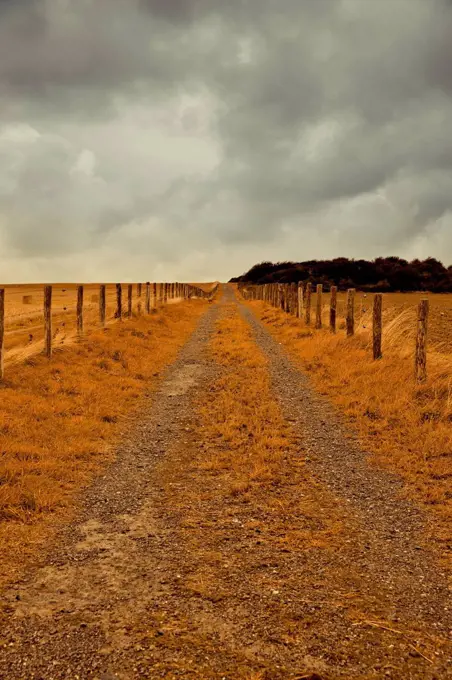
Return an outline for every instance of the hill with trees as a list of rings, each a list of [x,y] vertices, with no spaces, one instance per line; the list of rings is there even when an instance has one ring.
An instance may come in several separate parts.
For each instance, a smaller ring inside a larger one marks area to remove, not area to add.
[[[410,261],[394,256],[371,260],[339,258],[329,260],[312,260],[301,262],[264,262],[254,265],[249,271],[238,277],[233,278],[230,282],[247,282],[256,284],[273,283],[297,283],[301,281],[309,281],[316,284],[323,284],[326,289],[335,284],[341,289],[354,288],[361,290],[377,292],[395,292],[428,291],[441,293],[452,292],[452,266],[446,267],[437,259],[430,257],[424,260],[417,259]]]

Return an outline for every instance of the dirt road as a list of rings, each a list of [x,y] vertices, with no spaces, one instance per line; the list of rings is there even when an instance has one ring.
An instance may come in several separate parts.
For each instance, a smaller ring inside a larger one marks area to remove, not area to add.
[[[358,678],[437,679],[451,677],[448,638],[452,625],[446,578],[423,532],[426,519],[415,506],[400,498],[401,481],[368,465],[364,454],[347,438],[333,409],[312,392],[307,382],[248,309],[236,302],[228,289],[223,299],[210,307],[163,382],[159,392],[125,437],[116,460],[81,498],[78,514],[32,571],[4,594],[1,619],[0,677],[12,680],[172,678],[234,679]]]

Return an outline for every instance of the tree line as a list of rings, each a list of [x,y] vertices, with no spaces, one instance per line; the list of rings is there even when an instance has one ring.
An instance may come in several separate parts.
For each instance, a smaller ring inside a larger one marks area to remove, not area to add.
[[[270,283],[296,283],[304,281],[323,285],[326,290],[332,285],[336,285],[340,289],[354,288],[372,292],[397,292],[428,291],[441,293],[452,292],[452,266],[446,267],[437,259],[430,257],[424,260],[415,259],[410,261],[394,256],[377,258],[371,261],[360,259],[337,258],[330,260],[312,260],[301,262],[262,262],[253,266],[249,271],[238,277],[232,278],[230,282],[239,282],[259,284]]]

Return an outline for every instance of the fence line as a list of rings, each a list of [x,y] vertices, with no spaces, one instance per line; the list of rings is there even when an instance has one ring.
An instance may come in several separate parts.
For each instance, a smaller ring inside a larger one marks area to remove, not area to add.
[[[206,291],[199,287],[191,284],[169,283],[161,283],[159,290],[159,299],[162,306],[173,300],[179,299],[186,300],[195,297],[211,301],[218,289],[218,283],[210,291]],[[52,325],[52,301],[53,285],[46,285],[42,287],[43,293],[44,349],[44,353],[50,360],[52,356],[54,336]],[[7,294],[7,289],[0,287],[0,380],[4,378],[5,350],[5,301]],[[84,331],[84,301],[85,285],[76,285],[75,328],[75,336],[81,338]],[[136,312],[138,316],[142,315],[142,297],[143,283],[127,284],[127,317],[132,318],[134,309],[134,287],[136,287]],[[158,306],[157,293],[158,289],[156,283],[147,282],[145,290],[145,312],[148,316]],[[99,287],[99,314],[98,318],[100,327],[104,329],[106,325],[107,287],[102,283]],[[123,316],[123,286],[120,282],[115,285],[116,310],[113,317],[121,322]],[[29,304],[29,300],[24,299],[32,296],[23,296],[23,304]],[[153,307],[151,303],[151,289],[153,293]],[[92,300],[97,302],[97,295],[93,295]],[[30,338],[34,337],[30,333]]]
[[[278,283],[253,285],[239,284],[239,290],[244,300],[261,300],[302,320],[304,312],[304,322],[308,327],[311,323],[311,304],[312,284],[301,282],[297,284],[282,284]],[[418,306],[414,372],[416,381],[421,382],[425,381],[427,376],[427,338],[429,307],[429,299],[421,299]],[[372,322],[372,352],[374,361],[382,358],[382,294],[378,293],[374,295]],[[348,289],[347,294],[345,316],[345,328],[347,337],[352,337],[355,332],[355,289]],[[337,313],[337,286],[331,286],[330,291],[329,327],[331,332],[336,333]],[[322,329],[322,299],[323,287],[320,283],[316,288],[317,296],[315,329]],[[296,291],[296,299],[293,292]]]

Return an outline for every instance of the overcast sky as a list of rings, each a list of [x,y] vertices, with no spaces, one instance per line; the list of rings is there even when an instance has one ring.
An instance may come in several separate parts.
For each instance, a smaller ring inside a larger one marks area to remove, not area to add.
[[[0,277],[4,282],[56,280],[223,280],[239,274],[258,261],[346,256],[371,258],[392,253],[408,258],[433,256],[452,264],[452,9],[451,0],[0,0]]]

